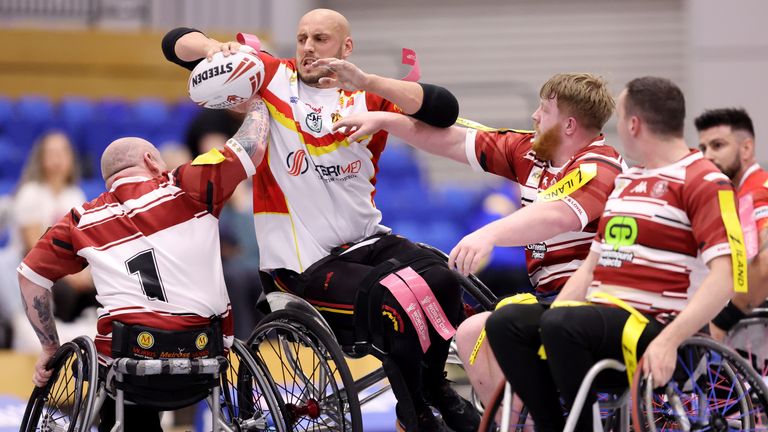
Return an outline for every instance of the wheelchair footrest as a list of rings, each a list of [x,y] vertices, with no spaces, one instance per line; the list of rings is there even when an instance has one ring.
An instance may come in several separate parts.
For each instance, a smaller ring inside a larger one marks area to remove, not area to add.
[[[113,366],[117,373],[136,376],[159,375],[169,375],[214,374],[219,373],[228,366],[228,362],[226,358],[222,357],[215,358],[193,359],[164,359],[142,360],[124,358],[116,359]]]

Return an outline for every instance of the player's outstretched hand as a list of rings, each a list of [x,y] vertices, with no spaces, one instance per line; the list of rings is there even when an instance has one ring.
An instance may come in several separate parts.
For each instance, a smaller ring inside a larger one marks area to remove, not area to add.
[[[365,90],[369,79],[368,75],[351,62],[335,58],[323,58],[313,62],[311,68],[326,68],[332,72],[332,76],[320,78],[319,83],[324,86],[337,87],[347,91]]]
[[[494,242],[490,235],[481,229],[464,237],[450,252],[448,264],[450,268],[455,269],[464,276],[477,272],[479,268],[487,262],[494,246]]]
[[[332,128],[334,132],[339,132],[348,136],[348,142],[354,142],[367,137],[383,129],[387,119],[392,115],[392,113],[382,112],[368,112],[351,115],[340,120],[335,123]]]

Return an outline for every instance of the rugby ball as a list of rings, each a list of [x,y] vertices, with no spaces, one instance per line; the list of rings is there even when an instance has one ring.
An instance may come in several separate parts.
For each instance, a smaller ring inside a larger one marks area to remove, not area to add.
[[[188,89],[190,98],[200,106],[213,109],[229,109],[241,104],[251,98],[259,90],[264,78],[264,64],[249,46],[242,46],[239,52],[226,57],[220,52],[214,54],[211,61],[204,59],[194,68],[189,78]]]

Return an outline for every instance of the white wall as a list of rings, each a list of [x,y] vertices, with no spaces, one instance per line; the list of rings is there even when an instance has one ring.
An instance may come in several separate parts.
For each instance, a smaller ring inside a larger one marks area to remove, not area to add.
[[[749,112],[755,125],[758,161],[768,162],[768,103],[767,99],[768,63],[768,2],[761,0],[722,1],[718,0],[686,0],[689,34],[689,87],[687,92],[690,126],[693,119],[705,109],[734,106],[743,107]],[[695,134],[692,125],[690,131]]]

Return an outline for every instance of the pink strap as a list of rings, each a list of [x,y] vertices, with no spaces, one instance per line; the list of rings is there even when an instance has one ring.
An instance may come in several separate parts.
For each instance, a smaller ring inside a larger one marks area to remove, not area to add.
[[[261,49],[261,44],[260,40],[256,35],[245,33],[238,33],[236,36],[236,41],[242,45],[246,45],[251,47],[258,53]]]
[[[394,274],[390,274],[379,282],[388,288],[403,309],[404,309],[417,332],[422,351],[425,353],[431,344],[428,332],[428,325],[416,298],[404,281]]]
[[[758,254],[758,237],[756,223],[754,219],[754,209],[753,198],[751,194],[747,194],[739,198],[739,207],[738,211],[744,237],[745,245],[748,259],[751,259]]]
[[[444,340],[450,340],[456,332],[452,325],[448,320],[443,310],[426,281],[410,267],[407,267],[395,273],[402,278],[416,297],[426,315],[433,327]]]
[[[406,76],[401,79],[404,81],[418,81],[420,78],[420,69],[417,57],[415,51],[407,48],[402,48],[402,64],[412,66],[410,70]]]

